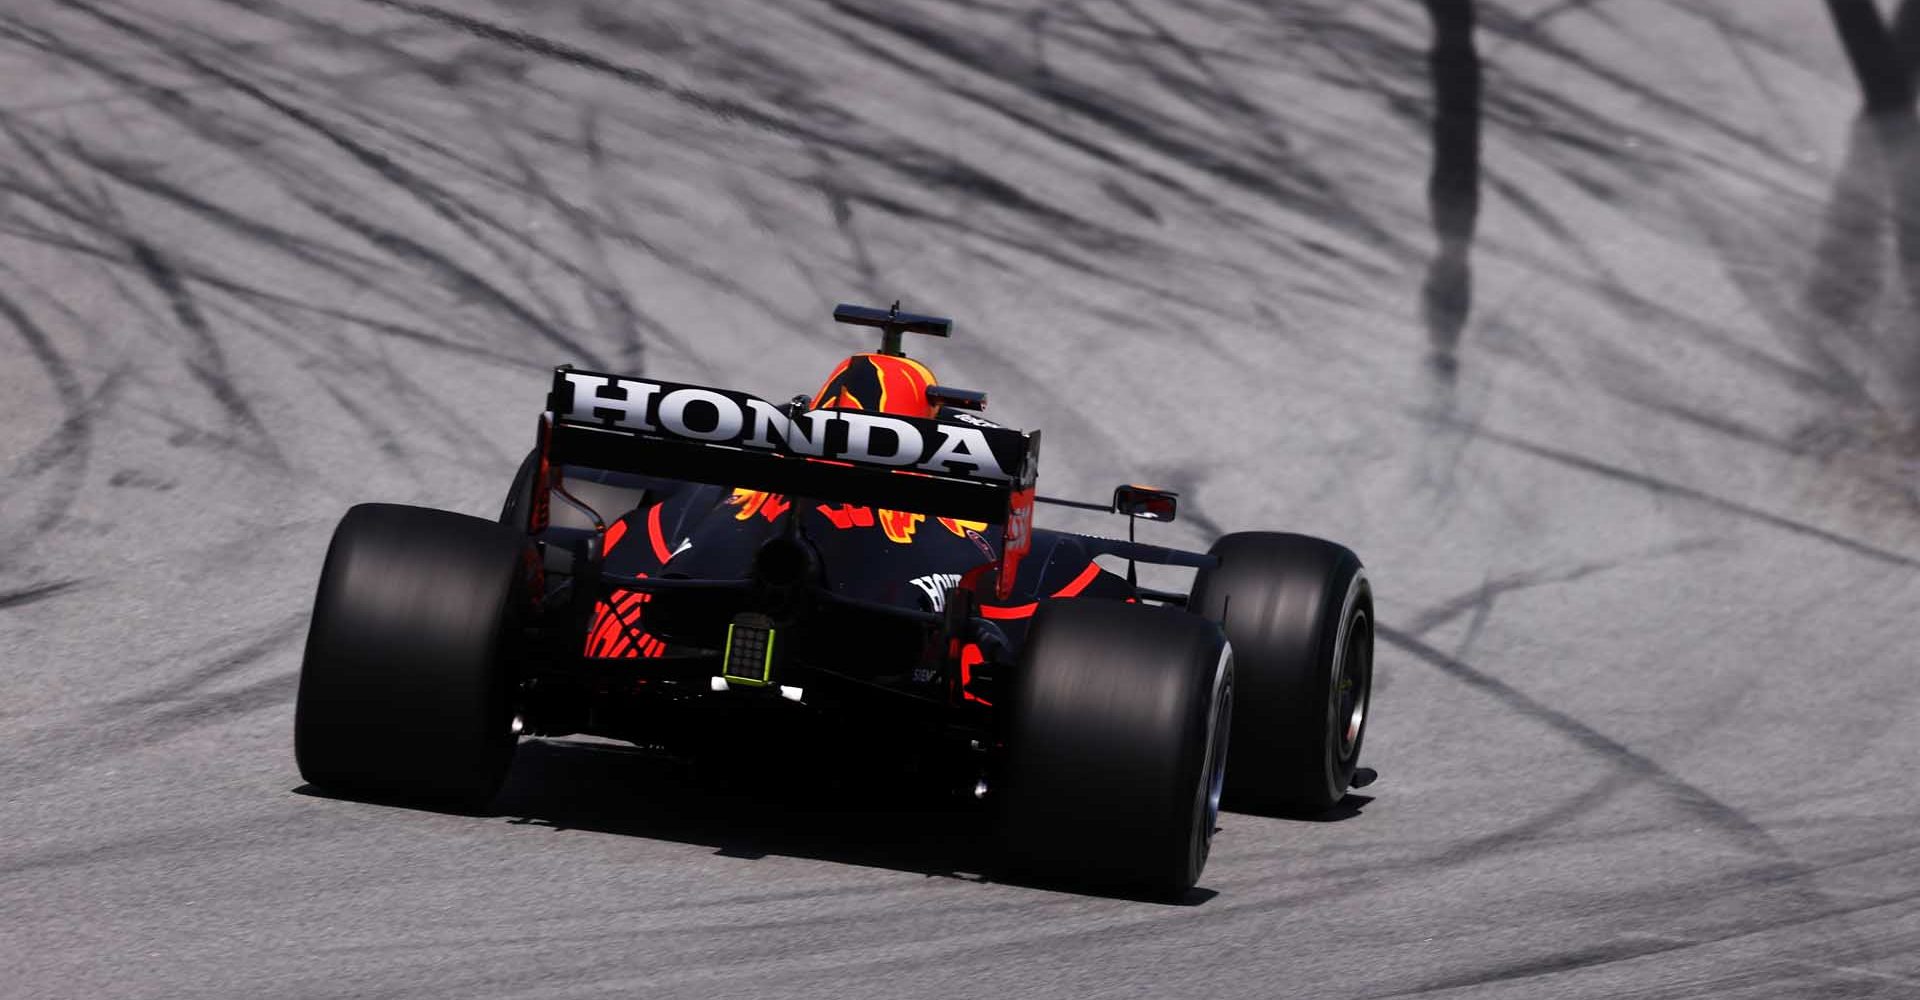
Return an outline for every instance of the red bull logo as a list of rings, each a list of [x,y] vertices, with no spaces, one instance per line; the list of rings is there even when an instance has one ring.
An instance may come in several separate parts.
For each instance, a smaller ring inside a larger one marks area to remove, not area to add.
[[[925,514],[867,507],[843,503],[836,505],[820,504],[815,509],[837,530],[879,527],[890,541],[900,544],[912,544],[919,527],[928,518]],[[739,521],[749,520],[757,514],[772,522],[791,508],[790,501],[781,495],[736,488],[724,503],[738,508],[733,517]],[[957,538],[979,539],[989,526],[987,522],[938,517],[936,522]]]
[[[989,527],[987,522],[963,520],[945,517],[936,518],[940,525],[957,537],[965,538],[969,537],[969,532],[976,534],[984,534]]]
[[[770,522],[775,521],[790,508],[791,504],[784,497],[766,492],[736,488],[724,503],[741,508],[733,515],[737,521],[747,521],[757,514],[761,514]]]
[[[820,505],[815,509],[838,530],[879,527],[890,541],[900,544],[910,544],[914,541],[919,525],[927,519],[927,515],[911,512],[872,508],[844,503],[836,506]],[[987,526],[982,522],[961,521],[940,517],[939,522],[958,537],[966,537],[967,526],[977,525],[981,530]]]
[[[871,527],[875,524],[872,509],[843,503],[836,507],[822,504],[815,509],[827,519],[838,530]]]
[[[922,514],[881,509],[877,512],[879,524],[890,541],[901,544],[911,544],[918,525],[925,520],[926,515]]]

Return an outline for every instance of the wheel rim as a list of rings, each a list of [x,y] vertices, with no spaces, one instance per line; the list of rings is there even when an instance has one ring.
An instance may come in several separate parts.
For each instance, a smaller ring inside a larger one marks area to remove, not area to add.
[[[1205,824],[1204,835],[1209,841],[1216,826],[1221,807],[1226,769],[1229,730],[1231,725],[1233,692],[1230,682],[1226,687],[1216,711],[1216,723],[1208,751],[1207,799],[1205,810]]]
[[[1211,713],[1207,744],[1202,764],[1199,807],[1196,811],[1196,875],[1209,856],[1212,836],[1217,825],[1223,793],[1233,705],[1233,684],[1230,676],[1223,681]]]
[[[1343,652],[1330,692],[1329,709],[1334,725],[1330,728],[1337,760],[1343,764],[1350,762],[1356,754],[1364,731],[1365,718],[1370,696],[1372,648],[1369,622],[1365,611],[1355,613],[1348,623]]]

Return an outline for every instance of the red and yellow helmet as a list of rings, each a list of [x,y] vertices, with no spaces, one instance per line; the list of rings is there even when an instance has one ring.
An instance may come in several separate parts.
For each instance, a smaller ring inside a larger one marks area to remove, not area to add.
[[[904,356],[871,353],[855,354],[837,367],[813,399],[812,407],[853,409],[908,417],[933,418],[936,408],[928,399],[927,389],[937,383],[934,375],[924,364]]]

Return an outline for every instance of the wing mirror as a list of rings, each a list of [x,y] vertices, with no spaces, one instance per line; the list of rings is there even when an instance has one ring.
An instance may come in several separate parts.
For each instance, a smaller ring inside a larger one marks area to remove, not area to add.
[[[927,388],[925,393],[929,403],[937,408],[942,406],[971,411],[983,411],[987,405],[987,393],[939,385],[932,385]]]
[[[1177,511],[1177,492],[1130,484],[1117,487],[1113,495],[1112,511],[1131,517],[1163,522],[1174,522]]]

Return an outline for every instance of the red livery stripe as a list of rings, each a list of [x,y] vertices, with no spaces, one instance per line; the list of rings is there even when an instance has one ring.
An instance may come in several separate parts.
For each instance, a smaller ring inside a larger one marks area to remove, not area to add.
[[[648,531],[650,540],[655,556],[660,564],[665,565],[671,558],[673,553],[667,544],[662,532],[661,521],[661,504],[656,504],[650,510],[648,516]]]
[[[1037,610],[1037,602],[1014,606],[1002,606],[982,605],[980,610],[983,617],[993,620],[1008,620],[1030,618]],[[1090,562],[1084,570],[1073,580],[1051,595],[1055,598],[1070,598],[1078,596],[1096,579],[1101,570],[1097,564]]]

